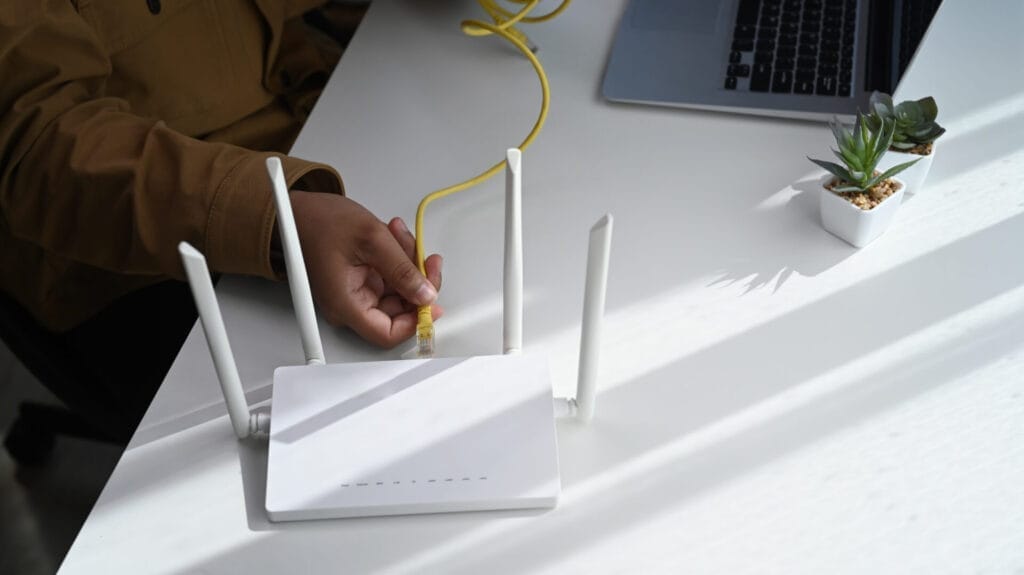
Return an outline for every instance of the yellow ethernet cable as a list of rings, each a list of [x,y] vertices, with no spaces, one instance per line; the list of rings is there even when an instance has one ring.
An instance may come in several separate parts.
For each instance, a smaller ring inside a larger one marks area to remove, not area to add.
[[[550,91],[547,77],[541,64],[534,53],[527,45],[528,39],[513,26],[518,23],[534,23],[550,20],[565,10],[572,0],[563,0],[559,6],[547,14],[532,17],[528,14],[539,4],[541,0],[506,0],[512,3],[524,5],[516,14],[497,5],[496,0],[477,0],[481,6],[495,20],[494,24],[476,20],[466,20],[461,23],[462,32],[470,36],[498,35],[511,43],[530,61],[539,78],[542,92],[542,100],[539,115],[532,129],[519,146],[519,150],[525,150],[533,141],[543,126],[549,111]],[[435,200],[467,189],[485,181],[502,170],[505,164],[504,159],[477,176],[456,184],[430,193],[421,200],[417,209],[415,225],[416,245],[416,259],[420,272],[426,276],[423,223],[426,207]],[[418,308],[417,343],[417,355],[421,357],[432,357],[434,350],[434,334],[431,309],[429,305]]]

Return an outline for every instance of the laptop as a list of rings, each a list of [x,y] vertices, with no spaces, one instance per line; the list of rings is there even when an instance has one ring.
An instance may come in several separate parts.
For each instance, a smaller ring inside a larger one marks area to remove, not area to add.
[[[852,117],[858,110],[866,110],[871,91],[893,92],[916,50],[942,0],[632,0],[621,20],[601,90],[610,101],[673,106],[815,120]]]

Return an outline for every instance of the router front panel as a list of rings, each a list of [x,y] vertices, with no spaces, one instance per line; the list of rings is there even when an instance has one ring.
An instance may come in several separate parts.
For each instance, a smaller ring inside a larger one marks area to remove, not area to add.
[[[268,464],[266,507],[271,521],[457,511],[554,507],[560,488],[550,374],[545,359],[525,355],[462,357],[279,368],[275,373]]]

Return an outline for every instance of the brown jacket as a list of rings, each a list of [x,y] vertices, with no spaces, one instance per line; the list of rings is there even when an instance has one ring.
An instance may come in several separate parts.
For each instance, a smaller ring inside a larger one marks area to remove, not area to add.
[[[52,330],[66,330],[86,320],[120,295],[170,277],[184,278],[175,245],[185,239],[203,251],[215,271],[273,277],[269,253],[275,217],[264,162],[267,152],[287,150],[341,52],[328,42],[314,42],[300,15],[318,1],[232,0],[8,0],[0,3],[0,287]],[[289,186],[342,193],[341,180],[331,167],[291,158],[283,159]]]

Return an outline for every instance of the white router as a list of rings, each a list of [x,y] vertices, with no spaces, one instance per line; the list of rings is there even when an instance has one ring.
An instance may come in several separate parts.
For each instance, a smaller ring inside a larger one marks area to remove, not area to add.
[[[507,152],[504,300],[504,355],[326,364],[283,172],[278,158],[268,159],[288,277],[306,359],[305,366],[279,367],[274,374],[272,416],[249,411],[203,254],[183,241],[179,248],[234,429],[239,438],[269,433],[266,507],[269,519],[276,521],[466,511],[555,507],[560,491],[555,416],[573,416],[585,422],[593,416],[601,318],[603,314],[612,225],[611,215],[604,216],[590,231],[577,398],[554,398],[546,359],[519,353],[522,347],[521,154],[517,148]]]

